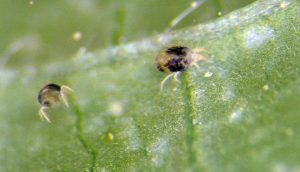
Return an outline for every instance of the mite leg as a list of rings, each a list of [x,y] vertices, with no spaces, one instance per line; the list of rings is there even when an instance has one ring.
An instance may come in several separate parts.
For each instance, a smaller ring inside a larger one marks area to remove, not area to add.
[[[60,94],[63,101],[67,108],[68,106],[69,108],[69,104],[67,98],[66,93],[70,92],[74,92],[72,91],[74,90],[69,87],[64,85],[62,87],[61,85],[61,90]]]
[[[169,78],[175,75],[175,73],[172,73],[168,75],[161,81],[160,87],[160,91],[162,91],[165,83]]]
[[[173,76],[173,77],[175,81],[180,83],[180,81],[178,79],[179,74],[181,74],[181,72],[175,72]]]
[[[39,117],[40,115],[42,122],[45,118],[47,122],[51,123],[51,121],[47,114],[47,111],[48,107],[44,106],[42,106],[39,111]]]
[[[161,82],[160,87],[160,91],[162,91],[165,83],[169,78],[173,77],[175,81],[180,82],[178,79],[178,75],[182,72],[175,72],[173,73],[172,73],[166,76]]]
[[[194,49],[191,56],[192,62],[204,61],[208,61],[208,59],[204,56],[200,54],[203,52],[208,50],[205,48],[197,48],[195,49]]]

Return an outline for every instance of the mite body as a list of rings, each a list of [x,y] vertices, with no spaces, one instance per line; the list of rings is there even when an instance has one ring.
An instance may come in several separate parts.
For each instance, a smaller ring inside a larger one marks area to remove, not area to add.
[[[162,90],[165,82],[171,77],[173,76],[175,80],[179,82],[178,78],[177,80],[179,74],[184,71],[189,67],[193,65],[199,68],[197,62],[201,60],[208,60],[204,57],[200,53],[207,50],[203,48],[191,49],[187,47],[183,46],[173,46],[162,50],[156,58],[155,61],[157,69],[161,71],[162,72],[168,73],[169,75],[165,77],[162,81],[160,86],[160,90]]]
[[[42,88],[39,92],[38,97],[38,101],[41,105],[41,107],[39,111],[39,115],[43,121],[45,118],[47,122],[51,122],[50,118],[48,117],[47,110],[49,108],[56,104],[62,99],[64,103],[68,108],[69,105],[67,99],[66,93],[74,91],[69,87],[64,85],[60,86],[56,84],[50,83],[52,84],[48,84]]]
[[[178,46],[179,47],[171,47],[165,50],[164,50],[157,56],[156,61],[156,65],[159,70],[163,72],[169,73],[174,72],[178,72],[183,71],[189,66],[190,62],[190,61],[187,57],[191,50],[190,49],[186,47],[182,47]]]

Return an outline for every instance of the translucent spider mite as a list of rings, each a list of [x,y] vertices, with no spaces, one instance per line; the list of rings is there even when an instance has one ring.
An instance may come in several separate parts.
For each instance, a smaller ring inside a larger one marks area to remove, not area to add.
[[[39,91],[38,97],[38,101],[41,105],[41,107],[39,111],[39,115],[43,121],[45,119],[46,121],[50,123],[51,121],[47,113],[47,109],[54,105],[58,103],[61,98],[66,106],[67,107],[69,107],[66,94],[74,91],[69,87],[64,85],[60,86],[56,84],[51,83],[46,85]]]
[[[206,57],[202,56],[201,53],[202,52],[207,50],[205,48],[201,48],[191,49],[187,47],[183,46],[174,46],[162,50],[156,58],[155,61],[157,69],[161,71],[169,74],[162,80],[160,86],[160,90],[162,91],[165,83],[169,78],[173,76],[175,80],[175,81],[179,82],[178,77],[178,75],[187,69],[188,67],[193,66],[199,67],[197,63],[198,61],[202,60],[207,61]]]

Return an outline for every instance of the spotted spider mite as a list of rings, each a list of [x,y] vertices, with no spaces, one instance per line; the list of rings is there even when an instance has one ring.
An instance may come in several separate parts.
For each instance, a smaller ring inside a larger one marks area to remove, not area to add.
[[[39,115],[43,121],[45,119],[46,121],[50,123],[51,121],[49,117],[48,118],[47,109],[49,108],[56,104],[62,99],[67,108],[69,105],[68,103],[66,94],[73,91],[71,88],[65,85],[62,85],[62,86],[52,83],[46,85],[39,91],[38,96],[38,101],[41,105],[41,107],[39,111]]]
[[[180,74],[191,66],[195,66],[199,69],[197,62],[201,60],[208,60],[204,57],[200,53],[207,50],[205,48],[201,48],[191,49],[187,47],[183,46],[173,46],[162,50],[158,55],[155,60],[155,63],[158,70],[169,74],[163,79],[160,85],[160,89],[162,92],[164,84],[169,78],[173,76],[176,81],[179,82],[178,77],[179,73]]]

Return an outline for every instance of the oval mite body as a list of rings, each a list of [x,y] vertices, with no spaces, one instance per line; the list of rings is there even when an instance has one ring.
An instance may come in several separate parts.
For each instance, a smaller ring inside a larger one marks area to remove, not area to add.
[[[175,47],[171,47],[164,50],[157,56],[155,62],[156,62],[156,66],[160,71],[168,73],[176,72],[180,72],[185,70],[190,64],[191,63],[188,57],[191,52],[192,51],[188,48],[183,46],[173,46]]]
[[[42,120],[46,119],[49,123],[51,122],[49,117],[48,116],[47,112],[48,108],[49,108],[57,103],[62,99],[62,100],[67,107],[69,106],[66,94],[69,92],[73,92],[73,90],[69,87],[65,85],[60,86],[56,84],[50,83],[52,84],[48,84],[42,88],[39,92],[38,97],[38,101],[41,105],[41,107],[39,111],[39,116],[40,116]]]
[[[204,48],[199,48],[191,49],[187,47],[183,46],[175,46],[162,50],[157,57],[156,56],[155,62],[157,69],[163,72],[168,73],[170,74],[164,78],[161,82],[160,87],[160,89],[162,92],[164,83],[171,77],[173,76],[175,80],[179,82],[177,78],[179,74],[186,70],[189,66],[197,66],[195,67],[199,68],[197,62],[201,60],[208,60],[203,56],[200,53],[207,50]]]
[[[50,83],[52,84],[48,84],[45,86],[39,91],[38,98],[39,103],[43,106],[50,107],[56,103],[59,102],[61,91],[61,87],[59,85]]]

